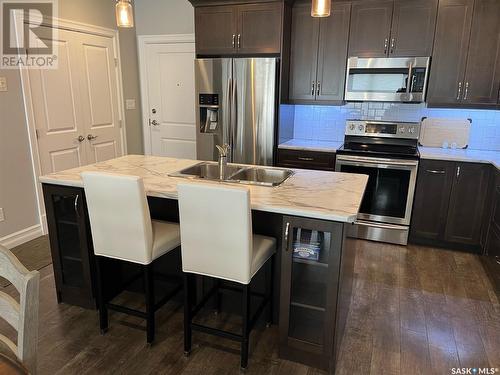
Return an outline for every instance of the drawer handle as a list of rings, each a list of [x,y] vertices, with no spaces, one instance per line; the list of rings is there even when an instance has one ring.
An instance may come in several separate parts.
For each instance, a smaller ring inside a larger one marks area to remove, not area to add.
[[[288,243],[289,229],[290,223],[288,222],[286,223],[285,234],[285,250],[288,251]]]
[[[298,157],[298,160],[305,161],[314,161],[314,158],[308,157]]]
[[[77,218],[79,218],[80,217],[78,209],[78,205],[79,195],[77,194],[74,201],[74,210],[76,214]]]
[[[496,263],[500,265],[500,257],[499,256],[495,256],[495,259]]]
[[[434,174],[445,174],[445,171],[443,170],[426,170],[426,172]]]

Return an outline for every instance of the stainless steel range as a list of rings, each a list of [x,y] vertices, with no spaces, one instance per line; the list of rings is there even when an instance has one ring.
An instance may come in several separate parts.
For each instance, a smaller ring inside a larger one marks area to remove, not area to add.
[[[336,166],[336,171],[369,175],[369,180],[356,223],[352,228],[352,236],[365,239],[407,245],[419,158],[417,145],[420,132],[420,123],[387,122],[362,120],[349,120],[346,124],[344,145],[337,151]]]

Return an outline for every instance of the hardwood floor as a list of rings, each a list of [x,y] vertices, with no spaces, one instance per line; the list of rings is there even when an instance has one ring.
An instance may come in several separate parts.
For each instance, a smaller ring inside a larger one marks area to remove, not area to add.
[[[452,367],[500,367],[500,305],[477,257],[470,254],[413,246],[405,247],[358,241],[355,271],[355,280],[350,313],[338,363],[336,374],[451,374]],[[188,359],[183,354],[182,307],[172,302],[159,311],[157,341],[151,348],[146,345],[145,332],[132,327],[142,322],[134,318],[112,313],[109,332],[102,337],[99,333],[97,312],[66,305],[56,305],[54,283],[51,267],[42,269],[39,351],[39,374],[234,374],[239,372],[238,344],[198,333],[194,333],[193,352]],[[252,334],[248,374],[319,374],[323,372],[278,358],[278,331],[276,326],[267,329],[259,324]],[[207,314],[205,319],[227,327],[240,324],[237,316]],[[129,302],[135,301],[135,295],[126,295]],[[11,285],[3,291],[12,292]],[[4,325],[0,324],[3,333]]]

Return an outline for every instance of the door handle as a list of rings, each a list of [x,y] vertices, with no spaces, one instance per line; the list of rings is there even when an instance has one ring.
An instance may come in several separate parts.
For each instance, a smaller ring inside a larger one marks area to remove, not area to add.
[[[303,161],[314,161],[314,158],[308,157],[299,157],[296,159]]]
[[[80,143],[84,141],[85,140],[85,136],[84,138],[81,134],[80,136],[78,136],[77,140],[79,141],[77,142],[81,142]]]
[[[91,141],[99,137],[97,136],[95,136],[91,134],[88,134],[87,137],[88,140]]]
[[[315,81],[312,81],[311,96],[314,96],[315,90]]]
[[[460,100],[462,89],[462,82],[459,82],[458,87],[458,91],[456,100],[458,100],[456,101]]]
[[[388,50],[388,38],[385,38],[384,41],[384,54],[387,54]]]
[[[457,167],[456,175],[457,179],[460,177],[461,168],[462,167],[458,166]]]
[[[467,100],[468,96],[468,94],[469,82],[466,82],[465,87],[464,100]]]
[[[395,42],[395,38],[392,38],[391,40],[390,53],[393,54],[394,52]]]
[[[443,170],[426,170],[426,172],[434,174],[445,174],[445,171]]]
[[[235,46],[235,41],[236,35],[234,34],[232,34],[232,47],[234,50]]]
[[[79,216],[78,207],[79,194],[77,194],[74,201],[74,208],[77,218],[81,217]]]
[[[237,45],[238,49],[240,49],[241,41],[241,34],[238,34],[237,39]]]
[[[289,229],[290,223],[288,222],[286,223],[285,232],[285,250],[288,251],[288,243]]]
[[[320,96],[321,86],[321,85],[320,81],[317,81],[317,96]]]
[[[153,126],[158,126],[159,124],[156,120],[152,120],[151,123]]]

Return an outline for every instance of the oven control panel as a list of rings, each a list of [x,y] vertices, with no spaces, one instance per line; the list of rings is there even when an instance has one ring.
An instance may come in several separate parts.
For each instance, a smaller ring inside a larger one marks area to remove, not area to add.
[[[418,139],[420,134],[420,123],[396,122],[375,121],[365,120],[348,120],[346,123],[345,135],[356,136],[369,136],[374,137],[395,138]]]

